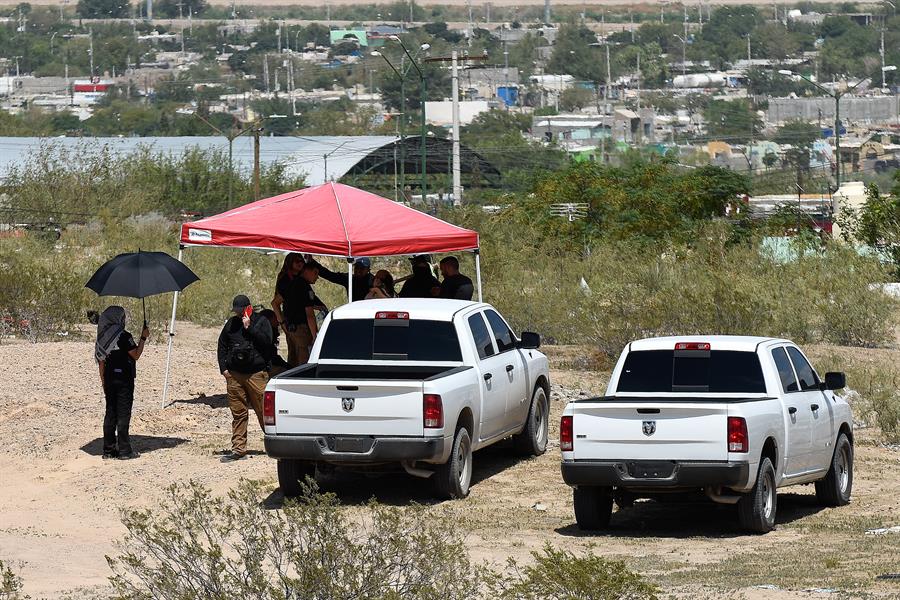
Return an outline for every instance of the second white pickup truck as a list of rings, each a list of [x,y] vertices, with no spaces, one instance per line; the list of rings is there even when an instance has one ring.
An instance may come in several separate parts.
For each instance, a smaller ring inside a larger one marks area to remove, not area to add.
[[[285,496],[300,493],[300,480],[318,470],[328,471],[336,467],[366,471],[380,465],[401,465],[409,474],[432,479],[441,497],[462,498],[468,494],[472,475],[472,452],[511,436],[519,452],[539,456],[547,448],[550,387],[548,360],[539,350],[540,336],[525,332],[519,339],[495,309],[487,304],[453,300],[395,299],[358,301],[335,309],[327,317],[313,347],[309,363],[270,380],[264,396],[265,447],[268,455],[278,459],[278,479]]]
[[[622,353],[603,397],[574,401],[563,410],[560,438],[563,480],[574,488],[575,520],[582,529],[600,529],[608,526],[614,499],[624,505],[636,498],[701,489],[715,502],[736,503],[742,527],[761,534],[774,528],[777,502],[776,488],[789,485],[815,483],[816,496],[824,505],[837,506],[849,503],[853,476],[853,435],[850,405],[833,391],[845,387],[844,373],[826,373],[823,382],[797,345],[783,339],[730,336],[649,338],[630,343]]]

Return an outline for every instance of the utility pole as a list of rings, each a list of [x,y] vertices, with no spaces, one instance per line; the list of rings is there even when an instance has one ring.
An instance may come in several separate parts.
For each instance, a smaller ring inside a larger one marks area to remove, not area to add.
[[[254,144],[254,171],[253,175],[254,195],[255,200],[260,200],[260,139],[261,127],[258,122],[253,128]]]
[[[450,57],[431,57],[424,59],[424,62],[451,62],[451,93],[452,115],[452,181],[454,200],[454,205],[459,206],[462,201],[460,152],[460,137],[459,128],[460,124],[459,107],[459,77],[458,52],[453,50]],[[488,59],[487,55],[481,56],[465,56],[464,61],[484,61]]]
[[[641,54],[639,49],[637,56],[637,108],[640,112],[641,104],[640,95],[641,89],[640,91],[641,81],[641,73],[640,62]]]
[[[147,21],[152,21],[153,17],[153,0],[147,0],[146,3],[146,17]]]
[[[747,37],[747,58],[748,64],[751,60],[751,44],[750,35],[748,32]]]
[[[460,206],[462,201],[462,195],[460,169],[460,134],[459,127],[460,123],[459,108],[458,58],[457,51],[453,50],[451,56],[451,69],[452,89],[451,93],[452,103],[452,179],[453,201],[454,206]]]
[[[885,28],[883,19],[880,35],[880,47],[881,67],[882,89],[886,88],[886,80],[885,57],[884,36]]]
[[[90,68],[90,78],[93,79],[94,75],[94,59],[93,42],[92,27],[89,30],[89,46]]]

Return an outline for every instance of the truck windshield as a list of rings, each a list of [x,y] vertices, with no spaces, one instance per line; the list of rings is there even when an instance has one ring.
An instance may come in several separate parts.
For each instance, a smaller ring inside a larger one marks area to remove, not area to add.
[[[453,324],[449,322],[422,320],[390,321],[370,319],[339,319],[331,322],[325,334],[320,355],[320,359],[357,360],[393,360],[458,362],[462,360],[459,341]]]
[[[679,392],[738,393],[765,393],[766,388],[759,359],[755,352],[717,350],[702,352],[686,352],[670,350],[633,351],[627,355],[617,387],[617,392],[636,392],[659,393]]]

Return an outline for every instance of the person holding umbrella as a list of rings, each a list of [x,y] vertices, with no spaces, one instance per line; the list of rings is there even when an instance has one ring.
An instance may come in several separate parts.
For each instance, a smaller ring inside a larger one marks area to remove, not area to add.
[[[126,329],[126,312],[121,306],[110,306],[99,316],[97,338],[95,345],[95,358],[98,362],[101,384],[104,391],[106,405],[103,427],[103,459],[119,458],[123,460],[137,458],[138,454],[131,446],[129,434],[130,421],[134,399],[134,385],[136,374],[136,362],[141,356],[150,333],[146,323],[142,330],[139,343],[135,343],[133,336]]]

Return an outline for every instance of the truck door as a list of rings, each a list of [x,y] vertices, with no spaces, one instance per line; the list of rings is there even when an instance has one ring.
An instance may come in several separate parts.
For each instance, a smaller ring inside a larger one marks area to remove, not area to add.
[[[786,447],[784,453],[784,476],[789,477],[798,475],[806,471],[808,467],[811,437],[812,421],[808,406],[809,400],[801,390],[796,374],[787,354],[785,347],[777,347],[771,350],[772,357],[777,368],[782,389],[783,408],[785,412],[784,419],[786,425],[785,436]]]
[[[479,360],[478,366],[481,389],[481,417],[480,440],[486,440],[500,433],[503,429],[506,406],[505,363],[506,357],[497,353],[493,338],[485,322],[482,311],[469,316],[467,320],[469,329],[476,347]]]
[[[502,377],[503,383],[506,387],[506,407],[503,430],[508,431],[520,428],[527,417],[530,403],[530,396],[524,359],[516,346],[516,338],[504,320],[495,310],[487,309],[485,314],[496,344],[498,355],[504,357]]]
[[[822,392],[817,374],[798,348],[788,345],[787,351],[798,377],[799,384],[811,422],[809,450],[806,470],[810,471],[825,470],[829,467],[833,453],[833,443],[835,439],[833,406],[831,402]]]

